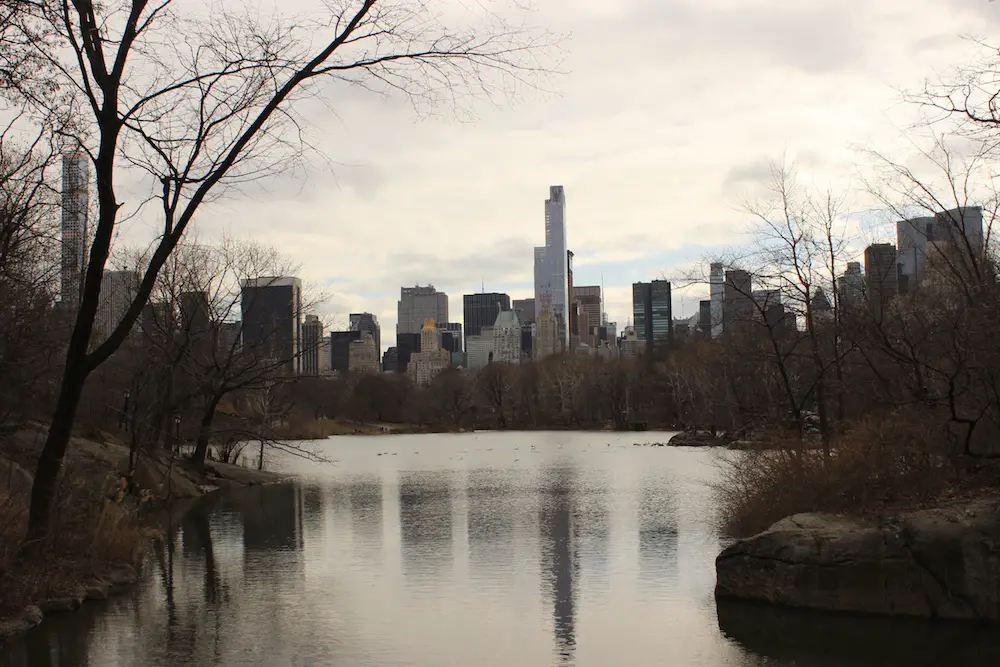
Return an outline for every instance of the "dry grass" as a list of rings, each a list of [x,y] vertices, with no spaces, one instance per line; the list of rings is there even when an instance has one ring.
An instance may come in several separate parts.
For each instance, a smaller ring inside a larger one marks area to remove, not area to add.
[[[861,422],[836,440],[829,461],[816,449],[804,450],[798,441],[781,442],[777,448],[764,451],[729,452],[720,462],[721,475],[716,487],[723,529],[732,536],[743,537],[762,531],[780,519],[801,512],[827,512],[860,515],[876,514],[889,509],[926,506],[952,494],[963,492],[979,481],[963,470],[948,444],[949,440],[943,426],[934,424],[911,413],[898,412],[879,418],[870,418]]]
[[[27,493],[9,488],[0,488],[0,592],[0,618],[17,612],[25,606],[50,598],[69,595],[77,588],[123,564],[136,565],[146,538],[137,511],[129,499],[107,499],[105,490],[114,484],[91,484],[79,480],[61,489],[51,537],[41,559],[21,560],[18,553],[27,525],[28,507]]]

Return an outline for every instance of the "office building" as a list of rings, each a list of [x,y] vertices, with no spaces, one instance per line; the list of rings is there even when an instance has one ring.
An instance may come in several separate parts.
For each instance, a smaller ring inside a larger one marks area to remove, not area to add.
[[[492,326],[501,311],[510,310],[511,302],[509,295],[502,293],[490,292],[486,293],[467,294],[463,296],[463,316],[465,337],[479,335],[483,327]]]
[[[103,275],[101,290],[95,324],[95,332],[99,338],[105,338],[111,334],[122,320],[138,291],[139,275],[133,271],[105,271]]]
[[[963,207],[940,212],[933,216],[918,217],[897,222],[897,251],[896,262],[898,266],[897,290],[900,295],[916,288],[919,281],[924,279],[927,268],[927,258],[942,250],[951,251],[948,256],[955,258],[949,264],[949,271],[971,269],[970,259],[979,263],[984,241],[982,208],[978,207]]]
[[[406,333],[397,335],[397,363],[396,370],[401,373],[406,372],[412,355],[421,351],[421,332],[416,333]]]
[[[647,348],[647,341],[639,338],[636,328],[631,326],[626,326],[618,343],[619,356],[623,358],[634,358],[642,355]]]
[[[493,330],[492,326],[482,328],[479,335],[475,336],[470,336],[466,338],[466,367],[473,370],[482,368],[492,361],[493,353]]]
[[[66,307],[74,309],[79,302],[86,262],[86,249],[88,226],[89,189],[90,185],[89,168],[89,158],[84,152],[63,155],[62,162],[61,222],[61,251],[60,300]]]
[[[464,348],[463,333],[463,327],[461,323],[440,322],[436,325],[438,330],[441,347],[451,352],[462,352]]]
[[[602,325],[603,315],[603,308],[601,286],[573,286],[572,300],[577,306],[574,310],[576,311],[578,320],[578,330],[581,341],[595,348],[594,329]]]
[[[330,349],[330,370],[335,373],[342,374],[348,373],[350,369],[350,347],[352,343],[361,340],[362,332],[358,330],[348,330],[344,331],[333,331],[329,333]]]
[[[243,349],[259,357],[268,358],[281,364],[281,371],[288,375],[298,374],[300,367],[302,291],[301,281],[294,277],[263,277],[243,281],[241,303],[243,326]]]
[[[897,249],[893,244],[880,243],[870,245],[865,251],[865,281],[869,305],[872,312],[877,321],[881,321],[888,311],[889,305],[899,292],[899,273],[900,269],[897,263]]]
[[[351,313],[349,316],[349,329],[360,331],[368,334],[372,336],[378,354],[381,355],[381,349],[380,326],[377,317],[371,313],[363,312],[365,313]]]
[[[725,272],[722,315],[723,329],[725,334],[749,331],[752,324],[756,319],[757,309],[753,295],[751,275],[746,270],[731,270]]]
[[[372,335],[366,331],[359,331],[361,338],[350,342],[348,354],[349,358],[348,363],[349,372],[353,374],[367,374],[380,372],[380,362],[379,353]]]
[[[382,358],[382,368],[383,372],[388,373],[397,372],[398,368],[398,349],[396,346],[392,346],[387,349]]]
[[[712,324],[711,300],[700,300],[699,306],[698,331],[702,338],[711,338]]]
[[[535,298],[528,298],[526,299],[516,299],[512,301],[512,307],[522,325],[534,323],[536,315],[535,302]]]
[[[221,364],[226,364],[233,356],[239,352],[242,335],[242,321],[224,322],[220,325],[218,343],[218,353]]]
[[[711,338],[715,339],[720,337],[723,331],[723,310],[725,294],[725,285],[724,264],[716,262],[710,265],[710,303],[711,325]]]
[[[843,309],[860,309],[864,302],[865,286],[865,278],[860,262],[848,262],[844,273],[838,282],[839,306]]]
[[[323,325],[318,316],[310,314],[306,315],[302,327],[302,337],[301,374],[308,376],[320,376],[322,368],[321,355],[323,336]]]
[[[439,332],[433,320],[427,320],[424,324],[420,333],[420,351],[412,354],[406,371],[416,386],[427,386],[438,373],[450,367],[451,363],[451,353],[441,348],[439,340]]]
[[[539,361],[548,357],[562,352],[562,348],[557,320],[548,303],[544,302],[541,312],[536,315],[535,332],[535,338],[533,346],[534,359]]]
[[[569,346],[568,312],[570,300],[569,291],[569,252],[567,246],[566,219],[566,200],[563,186],[550,186],[549,197],[545,203],[545,246],[535,248],[534,259],[534,272],[536,311],[536,322],[545,301],[553,312],[560,327],[561,350]]]
[[[673,326],[670,282],[662,280],[656,280],[646,283],[641,282],[633,284],[633,311],[634,331],[638,340],[647,342],[646,350],[662,345],[669,345],[673,339]]]
[[[506,310],[499,313],[494,324],[492,333],[493,341],[493,346],[492,362],[499,363],[519,364],[521,360],[521,325],[514,311]]]
[[[183,292],[179,294],[179,326],[180,334],[186,347],[188,358],[194,362],[197,366],[202,367],[213,359],[214,354],[213,345],[214,323],[208,293],[200,290]]]
[[[419,286],[412,287],[402,287],[400,298],[397,305],[397,334],[420,334],[425,321],[449,322],[449,303],[447,294],[436,290],[433,285]]]

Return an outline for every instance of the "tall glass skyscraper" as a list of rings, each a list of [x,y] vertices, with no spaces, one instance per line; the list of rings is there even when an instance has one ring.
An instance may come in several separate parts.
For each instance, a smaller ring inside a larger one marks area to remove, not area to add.
[[[62,156],[62,191],[60,299],[64,304],[75,306],[79,300],[85,263],[85,246],[87,238],[87,229],[89,194],[89,157],[83,153],[72,153]]]
[[[536,318],[545,305],[549,305],[552,311],[560,322],[560,334],[565,350],[569,345],[569,303],[568,264],[566,222],[566,204],[564,188],[560,185],[550,186],[549,198],[545,203],[545,247],[535,247],[534,268]]]
[[[667,344],[672,340],[673,326],[672,319],[671,286],[668,281],[658,280],[647,283],[633,283],[633,311],[634,327],[638,340],[647,341],[647,349],[658,345]]]

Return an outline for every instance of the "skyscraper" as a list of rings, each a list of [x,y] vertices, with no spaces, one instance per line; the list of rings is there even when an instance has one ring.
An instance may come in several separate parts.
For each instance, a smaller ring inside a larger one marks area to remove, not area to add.
[[[89,166],[87,154],[82,153],[73,153],[62,156],[62,192],[61,243],[61,268],[60,297],[62,302],[68,306],[75,307],[79,300],[85,263],[85,248],[87,237],[87,230],[89,195]]]
[[[301,312],[302,308],[301,281],[294,277],[262,277],[243,281],[242,287],[241,306],[243,322],[243,349],[258,357],[268,358],[281,364],[282,371],[288,375],[297,374],[300,368],[301,336]]]
[[[897,252],[896,245],[882,243],[869,245],[865,251],[865,280],[869,303],[876,320],[881,321],[888,308],[889,304],[899,292],[898,284],[899,270],[897,263]]]
[[[402,287],[400,299],[397,305],[398,314],[396,334],[420,334],[426,320],[433,320],[437,322],[449,322],[448,294],[436,290],[433,285],[419,286],[411,287]]]
[[[757,310],[753,295],[751,275],[747,271],[734,269],[725,272],[722,315],[723,319],[723,333],[729,334],[738,331],[747,332],[754,321]]]
[[[512,309],[509,295],[503,293],[489,292],[463,295],[463,321],[465,338],[467,342],[469,336],[478,336],[484,326],[492,326],[500,312]]]
[[[978,260],[983,248],[983,216],[981,207],[962,207],[940,212],[935,215],[909,219],[897,222],[897,252],[896,261],[899,266],[897,284],[898,293],[903,293],[917,288],[917,284],[924,278],[927,257],[936,249],[947,248],[957,251],[954,256],[957,260],[952,269],[963,268],[969,259]]]
[[[673,325],[670,282],[662,280],[656,280],[646,283],[641,282],[633,284],[633,315],[635,332],[638,340],[646,342],[646,350],[654,347],[672,342],[673,334]]]
[[[535,322],[536,313],[535,302],[535,298],[529,298],[525,299],[516,299],[512,301],[512,309],[516,312],[518,317],[522,324],[531,324]]]
[[[578,313],[578,325],[579,335],[582,341],[589,345],[594,346],[593,330],[602,324],[603,307],[602,305],[601,286],[574,286],[572,292],[572,301],[579,304]]]
[[[542,308],[536,318],[535,329],[536,335],[533,347],[533,356],[536,361],[561,352],[561,348],[557,321],[546,297],[542,303]]]
[[[492,361],[498,363],[519,364],[521,360],[521,326],[516,314],[510,310],[503,310],[497,316],[493,328],[493,356]]]
[[[381,357],[380,325],[377,318],[374,314],[365,312],[366,313],[353,313],[349,315],[349,329],[368,333],[372,338],[379,356]]]
[[[536,318],[541,313],[543,297],[545,298],[557,320],[562,322],[560,333],[562,347],[567,349],[569,342],[569,316],[568,307],[570,301],[568,275],[569,271],[566,226],[566,201],[563,185],[550,186],[549,198],[545,203],[545,247],[535,247],[534,267]]]
[[[710,265],[710,296],[711,338],[717,338],[722,334],[723,328],[723,311],[725,287],[724,264],[716,262]]]
[[[318,316],[310,314],[305,316],[305,320],[302,326],[302,351],[301,374],[308,376],[319,376],[322,368],[321,357],[321,349],[323,338],[323,325]]]
[[[421,386],[429,384],[435,375],[449,367],[451,362],[451,354],[440,347],[440,335],[434,320],[427,320],[422,327],[420,334],[420,351],[412,355],[407,368],[407,373],[416,385]]]
[[[103,276],[95,327],[96,332],[99,336],[108,337],[122,320],[138,290],[139,276],[135,271],[105,271]]]

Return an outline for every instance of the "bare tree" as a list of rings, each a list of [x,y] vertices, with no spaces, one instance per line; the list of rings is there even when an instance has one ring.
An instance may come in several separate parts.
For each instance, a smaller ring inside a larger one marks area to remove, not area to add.
[[[321,82],[341,82],[380,92],[402,92],[417,106],[461,98],[463,93],[503,94],[543,71],[536,58],[547,44],[545,37],[494,20],[482,30],[458,30],[446,28],[426,3],[349,0],[326,4],[325,16],[290,23],[279,20],[261,21],[253,15],[214,6],[208,11],[184,10],[170,1],[131,0],[102,5],[89,0],[65,0],[44,5],[39,15],[13,27],[23,37],[52,30],[59,42],[23,40],[55,74],[57,82],[92,119],[72,140],[93,160],[97,186],[96,229],[51,426],[35,472],[27,544],[35,544],[46,535],[57,479],[86,378],[124,342],[152,293],[157,276],[203,202],[231,186],[271,173],[302,148],[296,103],[309,96],[322,96]],[[149,194],[159,210],[161,230],[131,306],[115,331],[92,349],[91,340],[104,270],[118,224],[129,215],[117,186],[123,166],[143,171],[155,186]],[[42,116],[52,113],[51,97],[34,97],[33,106]]]

